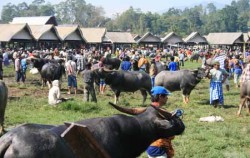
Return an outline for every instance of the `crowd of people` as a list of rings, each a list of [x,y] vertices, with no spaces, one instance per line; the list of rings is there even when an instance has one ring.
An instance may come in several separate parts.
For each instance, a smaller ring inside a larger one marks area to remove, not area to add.
[[[126,48],[124,49],[116,48],[114,53],[109,47],[105,49],[96,50],[95,48],[89,50],[85,49],[78,49],[73,50],[67,49],[58,50],[57,48],[53,50],[24,50],[22,49],[18,50],[2,49],[0,52],[0,79],[3,80],[3,66],[10,66],[10,62],[12,61],[14,66],[16,81],[18,84],[20,81],[25,84],[27,69],[32,68],[32,62],[28,59],[32,58],[63,59],[65,60],[65,68],[68,77],[67,82],[68,90],[67,94],[72,94],[72,88],[73,90],[73,94],[77,95],[77,76],[81,72],[84,85],[84,101],[88,101],[97,102],[96,93],[94,87],[94,77],[93,70],[104,67],[103,58],[117,58],[121,60],[120,70],[125,71],[142,71],[150,74],[153,89],[151,91],[152,99],[151,106],[161,107],[167,103],[168,96],[170,93],[163,87],[159,86],[155,86],[155,78],[158,73],[163,70],[174,71],[178,71],[181,67],[185,67],[185,61],[189,60],[194,54],[198,54],[200,59],[202,62],[202,67],[210,70],[207,76],[210,78],[210,104],[216,107],[224,107],[223,84],[226,84],[226,90],[230,91],[228,79],[233,78],[236,89],[240,87],[240,83],[250,79],[250,54],[250,50],[247,50],[244,55],[241,51],[236,51],[217,49],[208,50],[196,49],[195,50],[189,49],[146,49],[145,48],[131,49]],[[155,157],[173,157],[174,153],[174,150],[171,144],[172,138],[160,139],[154,142],[148,147],[147,152],[149,158]],[[52,87],[49,91],[48,101],[50,105],[55,105],[69,99],[70,98],[61,98],[60,85],[59,80],[54,80],[52,83]],[[100,94],[104,94],[106,85],[104,78],[100,78],[99,87]],[[211,63],[207,63],[210,58]],[[245,56],[245,61],[243,60],[243,56]]]

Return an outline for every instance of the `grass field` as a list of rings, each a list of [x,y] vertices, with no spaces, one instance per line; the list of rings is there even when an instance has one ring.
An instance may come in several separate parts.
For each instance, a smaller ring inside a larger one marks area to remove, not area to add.
[[[241,117],[237,117],[236,114],[239,102],[239,90],[234,87],[232,80],[230,80],[231,88],[227,93],[224,88],[225,105],[225,109],[221,108],[214,108],[209,105],[209,79],[203,79],[192,92],[190,96],[190,102],[187,106],[182,103],[182,96],[180,92],[173,92],[168,101],[166,108],[171,111],[177,108],[182,108],[185,112],[183,118],[186,128],[185,132],[181,136],[177,136],[174,140],[175,156],[177,158],[224,158],[246,158],[250,157],[250,117],[244,108]],[[63,103],[56,107],[49,106],[47,102],[48,89],[47,87],[43,88],[39,84],[39,76],[34,76],[28,73],[27,74],[27,81],[26,85],[17,85],[14,81],[14,74],[13,67],[4,68],[4,80],[7,84],[9,88],[9,98],[5,118],[5,124],[8,129],[19,124],[26,123],[61,124],[65,121],[71,122],[87,118],[110,116],[119,112],[109,106],[108,102],[114,100],[113,94],[108,88],[104,95],[97,93],[98,104],[83,102],[82,85],[82,81],[80,76],[78,77],[79,93],[77,96],[71,95],[67,95],[66,84],[66,79],[63,79],[64,81],[62,88],[62,97],[73,97],[75,100]],[[130,107],[141,107],[142,97],[139,92],[135,93],[121,93],[120,101],[119,105]],[[199,122],[199,117],[205,117],[211,115],[222,116],[225,120],[224,122],[210,123]],[[192,63],[186,62],[185,68],[190,69],[197,68],[201,63]],[[147,156],[144,152],[139,158],[146,158]],[[150,102],[149,96],[146,102],[147,106]]]

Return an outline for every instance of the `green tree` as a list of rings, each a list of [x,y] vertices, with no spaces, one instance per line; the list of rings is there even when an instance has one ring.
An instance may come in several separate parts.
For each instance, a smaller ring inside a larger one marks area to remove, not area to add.
[[[18,11],[16,6],[10,3],[9,3],[5,5],[4,5],[2,9],[1,18],[3,23],[10,23],[8,22],[12,21],[12,19],[18,15]]]

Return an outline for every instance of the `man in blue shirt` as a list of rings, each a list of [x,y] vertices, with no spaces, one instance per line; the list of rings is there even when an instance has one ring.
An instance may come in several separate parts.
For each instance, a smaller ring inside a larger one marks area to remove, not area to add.
[[[174,58],[173,55],[170,59],[171,61],[168,65],[169,71],[177,71],[177,67],[178,67],[176,62],[174,62]]]
[[[131,61],[130,63],[130,59],[127,55],[123,60],[123,62],[121,64],[121,70],[126,71],[130,71],[132,66]]]

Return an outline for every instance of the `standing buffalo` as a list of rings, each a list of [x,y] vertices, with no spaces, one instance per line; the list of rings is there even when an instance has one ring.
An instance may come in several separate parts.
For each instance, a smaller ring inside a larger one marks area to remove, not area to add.
[[[198,62],[199,58],[200,58],[200,54],[196,53],[197,54],[192,54],[190,57],[190,61],[193,62],[194,61]]]
[[[207,76],[207,74],[206,70],[202,68],[198,68],[198,70],[194,70],[192,71],[188,70],[172,71],[163,71],[156,75],[155,80],[155,86],[163,86],[170,91],[177,91],[181,90],[183,95],[183,101],[184,103],[188,103],[189,101],[189,96],[191,92],[194,88],[201,80],[203,77]]]
[[[242,82],[242,85],[240,87],[240,100],[239,109],[237,113],[238,117],[241,113],[241,111],[243,106],[248,108],[248,112],[250,115],[250,88],[249,90],[250,85],[250,81],[248,80],[244,82]]]
[[[102,58],[101,60],[106,68],[112,70],[114,69],[117,70],[120,68],[121,60],[117,58]]]
[[[55,80],[60,80],[63,74],[65,74],[65,69],[63,65],[55,63],[49,63],[45,64],[42,68],[40,74],[41,72],[41,76],[43,83],[43,85],[44,87],[47,81],[49,82],[49,87],[53,87],[50,85],[52,85],[52,81]]]
[[[4,82],[2,81],[0,81],[0,135],[4,133],[4,120],[5,110],[7,103],[8,94],[8,90]]]
[[[133,117],[121,114],[108,117],[95,118],[84,120],[77,122],[78,125],[85,125],[89,131],[92,138],[103,150],[106,155],[101,157],[120,158],[134,158],[140,156],[152,142],[160,138],[165,138],[181,134],[186,129],[181,119],[163,109],[154,107],[143,108],[135,108],[131,109],[118,106],[111,103],[118,110],[135,116]],[[24,124],[12,130],[0,138],[0,157],[6,158],[10,157],[14,158],[18,157],[29,158],[36,158],[40,157],[47,158],[90,158],[97,157],[94,152],[86,151],[86,142],[84,147],[81,143],[87,136],[82,133],[78,133],[79,136],[73,141],[73,145],[64,135],[65,131],[70,133],[70,129],[66,125],[56,126],[32,124]],[[70,136],[74,138],[74,135]]]
[[[99,72],[99,77],[104,78],[106,84],[110,85],[110,86],[112,90],[115,94],[115,103],[117,103],[119,96],[121,92],[134,92],[138,90],[140,90],[143,97],[143,104],[145,103],[147,96],[147,91],[150,95],[150,91],[152,87],[151,80],[150,76],[146,73],[142,71],[111,71],[109,70],[105,71],[104,69],[100,69]]]
[[[60,80],[63,74],[65,75],[65,71],[64,64],[63,66],[64,60],[62,59],[57,59],[59,60],[51,59],[53,60],[48,59],[39,58],[31,57],[33,58],[27,58],[33,62],[33,66],[38,69],[39,73],[41,74],[42,84],[44,86],[45,86],[47,81],[49,82],[49,87],[51,87],[53,79],[54,80]]]

